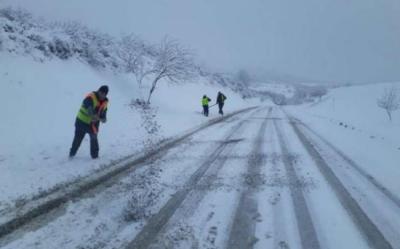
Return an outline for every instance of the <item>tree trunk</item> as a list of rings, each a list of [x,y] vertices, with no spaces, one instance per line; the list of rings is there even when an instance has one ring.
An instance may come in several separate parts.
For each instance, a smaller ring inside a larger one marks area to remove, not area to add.
[[[147,104],[150,104],[150,99],[153,92],[155,88],[156,87],[152,86],[151,90],[150,90],[147,102]]]
[[[157,82],[162,78],[164,77],[165,70],[162,71],[162,72],[157,75],[157,76],[153,81],[152,86],[150,90],[147,102],[147,104],[150,104],[150,99],[152,94],[156,87]]]
[[[388,110],[386,110],[389,117],[390,123],[392,121],[391,112]]]
[[[155,78],[152,84],[152,86],[150,90],[147,102],[147,104],[150,104],[150,100],[151,96],[155,89],[157,83],[159,79],[157,76],[156,80]]]

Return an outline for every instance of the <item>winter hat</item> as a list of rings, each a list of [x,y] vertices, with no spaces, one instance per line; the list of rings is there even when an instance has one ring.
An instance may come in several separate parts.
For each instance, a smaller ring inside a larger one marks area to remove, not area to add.
[[[98,90],[98,92],[102,92],[106,94],[107,96],[109,89],[107,85],[105,85],[101,86]]]

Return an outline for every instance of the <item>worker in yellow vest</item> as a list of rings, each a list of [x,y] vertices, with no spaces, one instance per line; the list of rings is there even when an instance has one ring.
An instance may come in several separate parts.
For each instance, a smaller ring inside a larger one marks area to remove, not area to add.
[[[202,102],[203,110],[203,114],[207,117],[208,117],[209,111],[209,101],[210,101],[212,100],[205,95],[203,95]]]
[[[98,158],[99,148],[98,140],[97,136],[100,122],[105,123],[107,120],[106,116],[107,112],[108,98],[106,97],[109,90],[107,85],[103,85],[96,91],[89,93],[84,99],[76,118],[75,125],[75,133],[74,137],[70,151],[69,156],[71,158],[75,156],[86,133],[88,133],[90,137],[90,151],[92,159]]]

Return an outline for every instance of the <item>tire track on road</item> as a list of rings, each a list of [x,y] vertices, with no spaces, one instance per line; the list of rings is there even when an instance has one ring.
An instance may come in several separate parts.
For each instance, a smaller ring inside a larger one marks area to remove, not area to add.
[[[41,216],[51,213],[61,208],[69,201],[77,198],[79,199],[89,191],[103,186],[114,180],[125,176],[127,172],[137,169],[141,165],[161,155],[182,142],[189,137],[211,126],[226,120],[236,115],[255,109],[255,107],[251,107],[234,112],[223,117],[214,119],[179,136],[168,139],[160,143],[157,147],[138,155],[128,156],[114,163],[108,167],[97,172],[82,179],[77,180],[73,182],[67,183],[43,196],[38,197],[19,208],[0,217],[0,240],[19,229],[23,230],[23,226],[29,225],[37,219],[44,219]]]
[[[246,119],[241,121],[231,129],[225,139],[226,142],[219,145],[209,157],[206,161],[204,161],[201,165],[183,186],[183,188],[175,193],[160,210],[159,212],[151,217],[147,223],[131,242],[124,248],[129,249],[146,249],[155,242],[157,237],[171,218],[182,204],[190,192],[197,190],[196,187],[209,168],[213,165],[216,171],[220,169],[228,158],[226,157],[220,157],[220,154],[230,146],[234,146],[235,143],[230,142],[232,137],[237,134],[237,131],[242,128],[243,124],[248,120]],[[211,178],[217,175],[216,174],[211,174]],[[217,163],[217,165],[213,164]]]
[[[256,224],[255,217],[258,211],[257,205],[257,201],[255,197],[256,188],[261,184],[262,179],[260,175],[261,167],[265,161],[265,156],[263,152],[263,146],[267,124],[272,110],[271,106],[267,114],[260,127],[251,153],[247,165],[246,184],[245,189],[241,194],[238,206],[236,211],[227,246],[228,249],[234,249],[253,248],[253,246],[257,241],[255,234],[255,226]]]
[[[371,220],[358,203],[349,192],[327,163],[322,157],[321,155],[309,140],[297,126],[295,122],[290,122],[291,125],[299,139],[315,163],[321,173],[332,188],[339,200],[341,204],[352,219],[354,223],[370,246],[377,249],[392,249],[392,246],[378,228]]]
[[[298,229],[301,241],[302,248],[307,249],[317,249],[321,248],[318,238],[307,203],[304,196],[302,189],[295,186],[295,184],[289,184],[294,209],[297,222]],[[274,120],[273,123],[278,136],[282,154],[283,162],[290,183],[295,183],[300,181],[297,175],[294,167],[289,157],[290,154],[285,137],[277,123],[277,120]]]
[[[383,194],[389,199],[396,205],[400,208],[400,198],[387,188],[374,177],[366,172],[362,167],[355,162],[348,156],[346,154],[331,143],[306,124],[300,120],[287,113],[284,109],[280,110],[285,113],[289,120],[297,125],[300,125],[306,129],[312,134],[318,138],[324,143],[340,157],[359,173],[362,176],[379,190]],[[316,143],[312,142],[313,146],[316,146]]]
[[[369,174],[350,158],[332,144],[313,130],[308,126],[302,122],[296,119],[296,123],[300,124],[326,144],[331,149],[345,161],[351,166],[361,175],[368,181],[373,185],[380,191],[389,199],[394,203],[400,208],[400,198],[388,189],[371,175]],[[292,120],[294,119],[290,117]]]

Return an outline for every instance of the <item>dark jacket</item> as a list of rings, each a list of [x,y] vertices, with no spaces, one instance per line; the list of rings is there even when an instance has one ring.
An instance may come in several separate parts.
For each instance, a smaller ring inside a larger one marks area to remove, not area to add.
[[[225,95],[221,93],[218,93],[218,95],[216,101],[218,104],[223,104],[226,99],[227,99]]]

